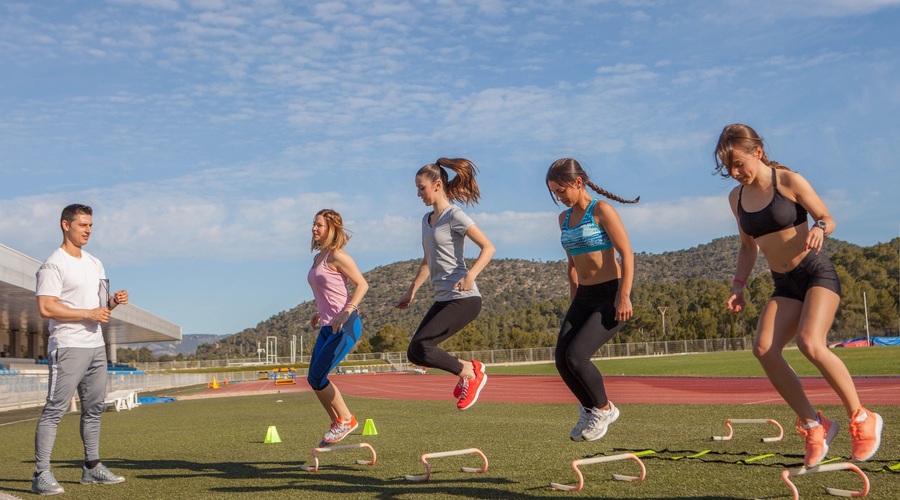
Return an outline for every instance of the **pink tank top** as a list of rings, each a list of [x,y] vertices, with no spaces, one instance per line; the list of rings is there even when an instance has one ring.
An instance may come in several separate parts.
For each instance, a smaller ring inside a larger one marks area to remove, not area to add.
[[[347,287],[347,278],[342,274],[329,268],[326,263],[329,254],[325,254],[318,265],[313,265],[308,274],[308,282],[312,290],[322,326],[330,326],[335,318],[345,307],[349,301],[349,295]]]

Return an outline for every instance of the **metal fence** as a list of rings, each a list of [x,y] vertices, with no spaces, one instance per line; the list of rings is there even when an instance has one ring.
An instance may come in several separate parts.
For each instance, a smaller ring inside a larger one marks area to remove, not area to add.
[[[228,380],[234,382],[257,380],[257,371],[232,371],[237,366],[259,365],[257,358],[242,359],[158,362],[154,363],[139,363],[135,366],[148,374],[108,374],[107,391],[125,390],[158,391],[181,387],[207,384],[214,376],[220,381]],[[752,345],[752,337],[741,338],[645,342],[618,344],[606,344],[596,353],[595,358],[606,358],[749,350]],[[43,404],[47,393],[47,374],[0,375],[0,411],[11,409],[39,406]],[[388,353],[354,353],[345,357],[345,364],[337,369],[337,373],[367,373],[407,371],[416,367],[408,361],[405,351]],[[487,364],[518,364],[552,362],[554,358],[554,347],[450,352],[455,356],[465,359],[478,359]],[[175,370],[181,370],[194,368],[222,368],[211,373],[166,373]],[[306,368],[300,367],[295,370],[296,377],[306,377]],[[309,356],[297,356],[298,365],[308,364]],[[276,358],[277,364],[284,365],[290,361],[290,356]]]
[[[752,336],[738,338],[665,341],[607,344],[602,346],[595,356],[600,358],[640,356],[749,350],[752,345]],[[554,358],[554,348],[550,347],[534,348],[464,351],[449,352],[453,355],[466,359],[475,358],[489,364],[510,363],[552,362]],[[204,360],[137,363],[135,367],[148,372],[153,372],[199,368],[232,368],[236,366],[260,366],[258,358],[234,358],[222,360]],[[345,363],[364,364],[369,361],[397,365],[410,364],[405,352],[390,352],[386,353],[356,353],[348,354],[345,359]],[[289,364],[290,356],[277,356],[272,364],[281,365]],[[309,356],[298,355],[296,364],[301,365],[309,364]]]
[[[32,373],[10,376],[0,376],[0,411],[38,406],[43,405],[47,396],[48,386],[48,374],[39,375]],[[122,389],[146,391],[154,391],[194,385],[206,384],[211,375],[205,374],[154,374],[128,375],[108,374],[107,393]]]

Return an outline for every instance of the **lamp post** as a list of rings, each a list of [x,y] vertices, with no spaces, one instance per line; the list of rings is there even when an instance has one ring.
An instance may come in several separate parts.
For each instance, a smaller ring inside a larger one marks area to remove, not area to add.
[[[659,306],[658,309],[660,311],[662,318],[662,335],[664,339],[666,334],[665,329],[665,313],[667,309],[667,307]]]

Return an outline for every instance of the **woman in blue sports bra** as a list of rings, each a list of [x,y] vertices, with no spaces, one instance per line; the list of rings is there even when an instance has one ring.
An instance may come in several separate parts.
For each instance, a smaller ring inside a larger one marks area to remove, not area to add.
[[[883,423],[881,416],[867,410],[861,405],[852,377],[841,359],[828,349],[826,340],[840,301],[840,283],[832,263],[821,251],[824,238],[834,230],[835,224],[825,205],[807,181],[799,174],[767,158],[762,139],[750,126],[734,124],[723,128],[716,149],[716,169],[721,176],[737,180],[741,184],[730,192],[729,201],[738,223],[741,241],[733,287],[725,306],[735,314],[745,307],[743,292],[758,255],[762,251],[771,270],[775,288],[760,317],[754,342],[754,352],[772,384],[797,415],[797,431],[806,440],[805,465],[812,468],[825,458],[830,444],[841,426],[813,408],[796,373],[783,357],[782,350],[793,338],[804,356],[816,366],[840,398],[848,415],[853,459],[860,462],[870,459],[879,448]],[[809,229],[807,225],[807,213],[817,222]]]
[[[615,209],[608,203],[593,198],[587,191],[587,187],[606,197],[622,203],[636,203],[639,199],[625,200],[594,185],[575,159],[565,158],[553,163],[547,172],[546,183],[555,203],[560,202],[570,208],[559,215],[562,245],[566,251],[568,259],[567,271],[570,287],[570,306],[561,326],[555,351],[556,366],[563,380],[579,401],[579,420],[569,433],[573,441],[594,441],[603,437],[611,424],[619,417],[619,411],[607,397],[602,375],[590,359],[594,353],[617,333],[634,312],[630,298],[634,269],[634,257],[626,231]],[[621,258],[621,266],[616,258],[616,251]]]

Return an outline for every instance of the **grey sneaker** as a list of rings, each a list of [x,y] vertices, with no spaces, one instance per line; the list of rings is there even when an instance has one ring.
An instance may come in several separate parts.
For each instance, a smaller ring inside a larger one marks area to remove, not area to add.
[[[113,484],[120,483],[125,481],[125,477],[116,475],[109,470],[106,466],[100,463],[92,469],[87,469],[83,465],[81,483],[84,484]]]
[[[31,492],[40,495],[50,495],[61,494],[65,492],[61,485],[59,484],[50,470],[47,470],[40,473],[34,473],[31,486]]]
[[[582,432],[583,439],[587,441],[594,441],[603,437],[607,432],[609,425],[617,420],[619,416],[619,410],[610,401],[610,407],[607,411],[596,408],[590,409],[590,419],[587,426]]]
[[[576,425],[572,429],[570,433],[570,438],[574,441],[583,441],[584,439],[582,435],[583,430],[585,429],[591,417],[591,412],[590,410],[579,405],[579,411],[580,417]]]

